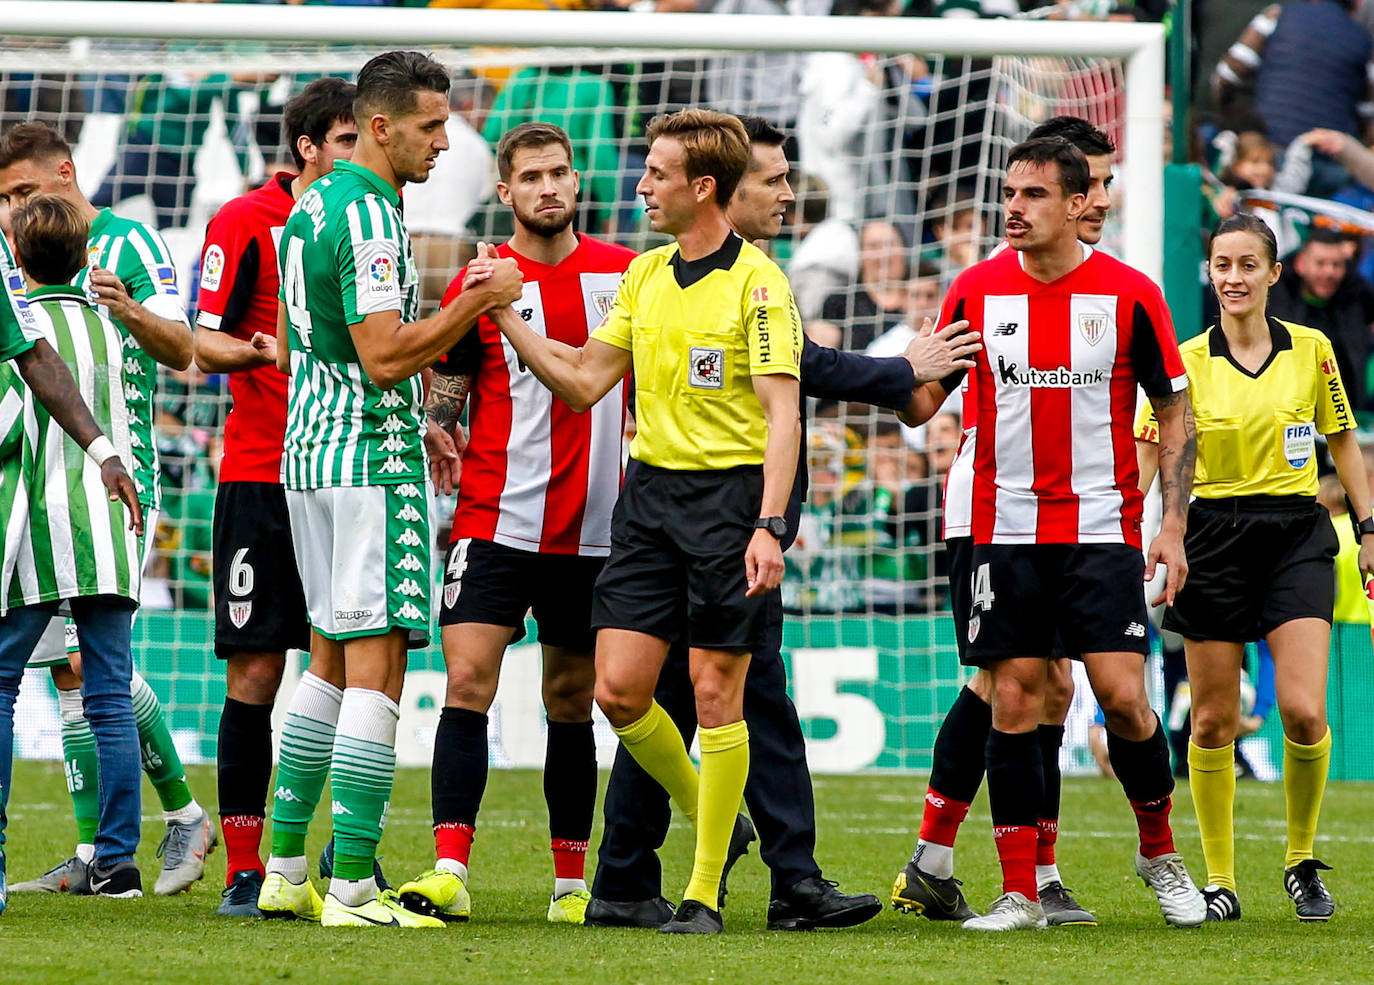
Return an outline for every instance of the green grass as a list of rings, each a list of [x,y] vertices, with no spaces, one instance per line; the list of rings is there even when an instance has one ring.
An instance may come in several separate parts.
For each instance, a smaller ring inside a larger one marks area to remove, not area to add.
[[[1098,779],[1066,782],[1059,859],[1068,882],[1102,925],[990,936],[887,911],[865,926],[841,933],[783,934],[764,930],[769,881],[755,853],[733,870],[726,935],[715,939],[665,938],[650,932],[549,926],[543,920],[552,878],[539,774],[497,771],[492,773],[473,857],[475,920],[440,932],[326,931],[312,925],[223,920],[212,916],[223,874],[223,852],[213,855],[206,881],[184,896],[126,901],[16,895],[0,921],[0,983],[90,981],[119,985],[144,981],[238,983],[510,982],[679,983],[907,982],[1052,983],[1101,982],[1194,983],[1314,980],[1326,984],[1374,981],[1374,786],[1333,785],[1328,792],[1318,854],[1337,868],[1328,880],[1341,908],[1330,925],[1299,926],[1281,886],[1284,798],[1280,786],[1242,783],[1237,804],[1237,852],[1245,920],[1186,932],[1164,927],[1151,895],[1132,872],[1133,824],[1117,785]],[[818,778],[819,861],[844,888],[887,894],[893,876],[909,855],[925,785],[919,776]],[[15,773],[9,844],[10,879],[29,878],[67,855],[74,834],[59,764],[19,763]],[[383,847],[385,869],[394,881],[427,867],[431,858],[427,772],[402,771]],[[984,800],[978,801],[964,830],[958,868],[975,907],[989,903],[999,886]],[[675,824],[664,853],[668,896],[681,892],[690,862],[690,830]],[[1186,788],[1180,789],[1175,817],[1181,846],[1195,875],[1202,877],[1201,856]],[[146,824],[140,861],[149,887],[159,865],[152,856],[163,827],[153,815]],[[198,768],[191,780],[204,800],[213,799],[213,776]]]

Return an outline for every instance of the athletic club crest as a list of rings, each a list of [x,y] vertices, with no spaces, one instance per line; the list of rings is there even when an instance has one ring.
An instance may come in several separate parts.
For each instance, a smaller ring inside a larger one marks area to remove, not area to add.
[[[460,592],[461,586],[461,581],[456,581],[445,584],[443,590],[443,604],[445,608],[452,608],[456,602]]]
[[[228,603],[228,610],[231,623],[237,628],[242,629],[250,619],[253,604],[251,600],[246,601],[232,601]]]
[[[1080,332],[1089,345],[1096,346],[1106,334],[1107,324],[1107,315],[1099,314],[1079,314],[1078,319],[1078,326]]]
[[[981,626],[981,616],[976,614],[969,619],[967,635],[969,643],[973,643],[976,639],[979,633]]]
[[[591,303],[599,318],[605,319],[613,306],[617,291],[611,291],[593,291],[589,292]]]

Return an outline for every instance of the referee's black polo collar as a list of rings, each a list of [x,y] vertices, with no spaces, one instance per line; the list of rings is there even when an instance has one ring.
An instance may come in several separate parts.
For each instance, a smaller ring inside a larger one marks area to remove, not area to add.
[[[743,244],[741,237],[732,231],[721,246],[715,251],[694,261],[687,261],[682,257],[680,249],[671,256],[669,263],[673,270],[675,280],[680,288],[685,290],[704,278],[714,269],[729,270],[737,260]]]
[[[1219,325],[1214,325],[1209,332],[1209,356],[1225,358],[1237,370],[1246,376],[1255,379],[1259,378],[1281,352],[1293,349],[1291,334],[1278,319],[1271,316],[1266,319],[1270,330],[1272,347],[1270,353],[1262,365],[1253,373],[1237,362],[1230,350],[1226,336]]]

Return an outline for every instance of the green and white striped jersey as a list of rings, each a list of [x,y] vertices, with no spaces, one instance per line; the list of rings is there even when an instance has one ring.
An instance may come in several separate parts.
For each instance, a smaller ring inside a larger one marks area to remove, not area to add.
[[[87,266],[80,271],[72,283],[89,296],[91,266],[98,266],[118,275],[130,297],[158,316],[187,322],[186,303],[178,288],[175,265],[160,235],[144,223],[120,217],[107,207],[93,220],[87,248]],[[123,340],[125,385],[133,459],[131,474],[144,507],[160,508],[160,466],[153,429],[156,405],[157,365],[123,324],[116,322]]]
[[[331,174],[313,183],[300,198],[285,225],[278,256],[281,269],[281,299],[286,306],[291,369],[281,478],[287,489],[424,483],[427,476],[421,379],[418,374],[388,390],[368,380],[348,330],[371,313],[395,310],[405,323],[414,319],[417,310],[419,281],[396,190],[371,171],[350,162],[339,162]]]
[[[0,406],[19,399],[22,428],[20,439],[0,460],[0,517],[4,518],[3,564],[0,568],[0,610],[80,596],[100,595],[139,599],[141,549],[122,502],[110,502],[100,477],[100,469],[48,414],[24,384],[11,363],[0,367]],[[30,291],[28,308],[43,335],[67,365],[95,419],[125,462],[130,456],[128,413],[125,397],[121,335],[114,323],[72,286],[57,286]]]

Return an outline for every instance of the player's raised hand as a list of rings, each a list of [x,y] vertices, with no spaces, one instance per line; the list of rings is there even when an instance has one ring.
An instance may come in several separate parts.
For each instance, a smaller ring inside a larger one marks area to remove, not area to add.
[[[494,248],[490,247],[485,241],[477,243],[477,255],[470,261],[465,270],[462,285],[462,290],[467,291],[491,277],[494,266],[494,262],[497,258]]]
[[[505,307],[519,300],[523,292],[523,276],[516,261],[510,258],[498,258],[493,261],[491,276],[478,288],[489,293],[491,307]]]
[[[1146,558],[1144,581],[1149,582],[1154,578],[1157,564],[1167,565],[1164,589],[1150,604],[1155,607],[1164,604],[1172,608],[1176,596],[1185,583],[1188,570],[1182,536],[1166,527],[1152,541]]]
[[[926,318],[917,334],[903,354],[911,364],[917,385],[942,379],[955,371],[971,369],[974,365],[974,356],[982,347],[979,332],[969,331],[969,322],[965,320],[956,321],[935,331],[932,319]]]
[[[110,501],[122,500],[129,511],[130,517],[129,528],[141,536],[144,530],[144,521],[142,507],[138,499],[136,487],[117,455],[112,455],[101,464],[101,480],[108,492]]]
[[[111,271],[98,267],[92,267],[90,276],[89,289],[93,303],[104,306],[109,309],[109,314],[117,320],[126,321],[136,303],[129,295],[123,282]]]
[[[762,595],[777,589],[783,581],[784,567],[781,546],[777,538],[764,529],[759,529],[754,532],[747,548],[745,558],[747,585],[746,598]]]

